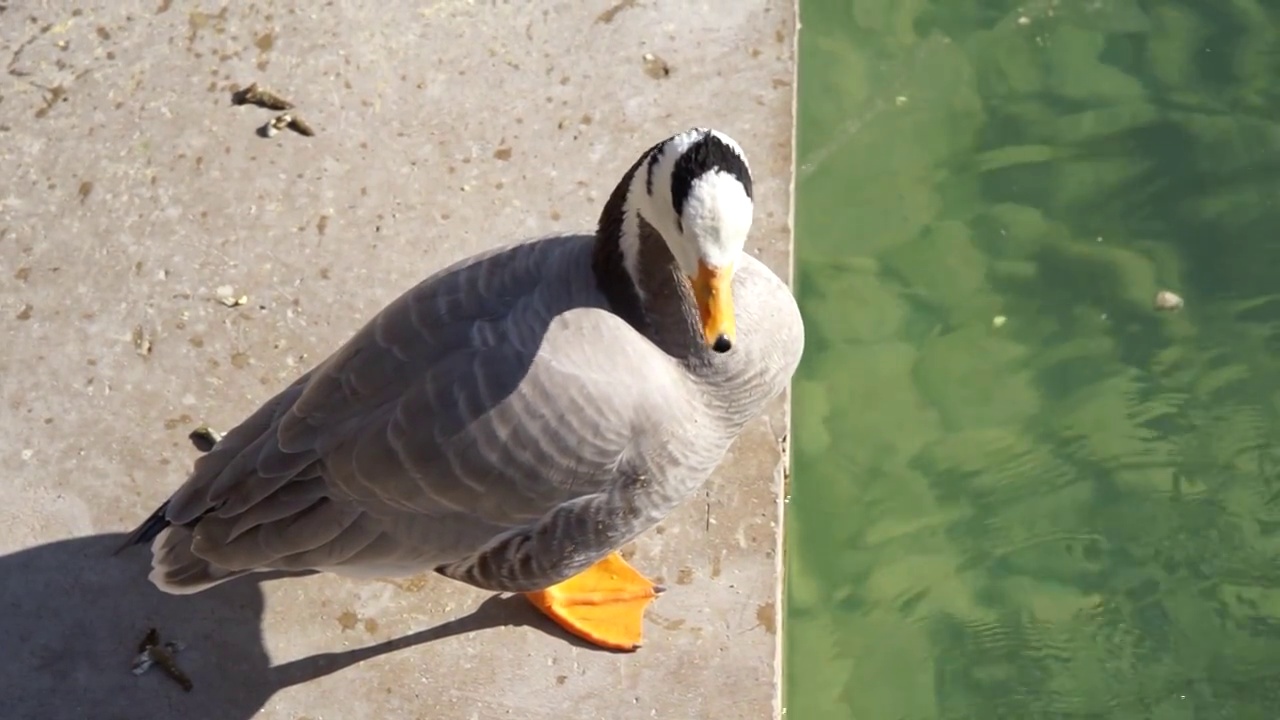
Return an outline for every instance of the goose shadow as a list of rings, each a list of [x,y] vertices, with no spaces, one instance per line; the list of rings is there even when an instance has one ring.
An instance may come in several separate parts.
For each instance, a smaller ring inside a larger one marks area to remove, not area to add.
[[[417,632],[361,648],[314,655],[272,666],[259,632],[264,604],[261,582],[298,575],[270,572],[241,578],[191,596],[165,595],[148,582],[149,552],[112,554],[126,536],[122,534],[103,534],[45,544],[0,557],[0,645],[6,652],[0,667],[0,696],[5,718],[82,719],[122,720],[156,714],[200,720],[249,720],[277,691],[331,674],[371,658],[457,635],[504,626],[529,626],[558,635],[558,630],[519,596],[491,596],[469,614]],[[187,646],[178,655],[179,664],[195,687],[188,693],[157,668],[136,677],[130,670],[141,640],[151,627],[158,630],[161,641],[176,640]]]

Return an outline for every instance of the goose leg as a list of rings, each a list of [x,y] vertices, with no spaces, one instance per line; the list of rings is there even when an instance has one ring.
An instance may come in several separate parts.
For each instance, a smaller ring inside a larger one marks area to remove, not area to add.
[[[601,647],[618,650],[633,650],[641,644],[644,612],[649,604],[663,589],[650,581],[633,568],[615,552],[578,574],[562,582],[540,591],[524,593],[531,603],[569,632]]]

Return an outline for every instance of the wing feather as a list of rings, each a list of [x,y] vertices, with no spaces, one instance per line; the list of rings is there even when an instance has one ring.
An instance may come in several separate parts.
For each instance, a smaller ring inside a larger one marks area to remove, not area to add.
[[[192,551],[228,570],[380,562],[414,553],[433,561],[457,561],[459,553],[472,553],[506,529],[528,523],[567,503],[608,487],[632,445],[635,418],[655,416],[652,406],[675,403],[676,373],[662,374],[662,356],[618,317],[603,309],[587,264],[590,238],[555,238],[490,253],[449,268],[426,280],[387,306],[333,355],[256,412],[199,461],[191,478],[171,498],[165,517],[178,524],[204,517],[193,534]],[[647,378],[644,389],[619,383],[619,378]]]

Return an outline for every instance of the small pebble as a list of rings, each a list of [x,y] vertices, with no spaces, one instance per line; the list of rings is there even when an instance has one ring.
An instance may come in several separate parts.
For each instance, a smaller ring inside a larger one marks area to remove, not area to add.
[[[227,284],[216,289],[216,295],[219,302],[228,308],[237,307],[246,304],[248,300],[247,296],[243,295],[235,297],[233,288]]]
[[[1184,304],[1183,298],[1171,291],[1165,290],[1161,290],[1155,296],[1153,303],[1156,310],[1163,311],[1175,311],[1181,309]]]
[[[198,427],[189,433],[188,438],[199,452],[206,453],[211,451],[221,439],[222,435],[206,425],[203,424]]]

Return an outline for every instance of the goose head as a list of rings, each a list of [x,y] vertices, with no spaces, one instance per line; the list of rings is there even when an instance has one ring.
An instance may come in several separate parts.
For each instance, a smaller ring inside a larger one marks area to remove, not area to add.
[[[689,285],[698,313],[702,337],[708,347],[721,354],[730,351],[736,339],[735,316],[731,283],[753,221],[752,179],[746,157],[738,143],[722,132],[705,128],[695,128],[669,138],[649,149],[632,167],[610,200],[623,199],[618,237],[623,264],[642,300],[645,292],[641,269],[641,220],[651,226],[664,241],[676,266]]]

